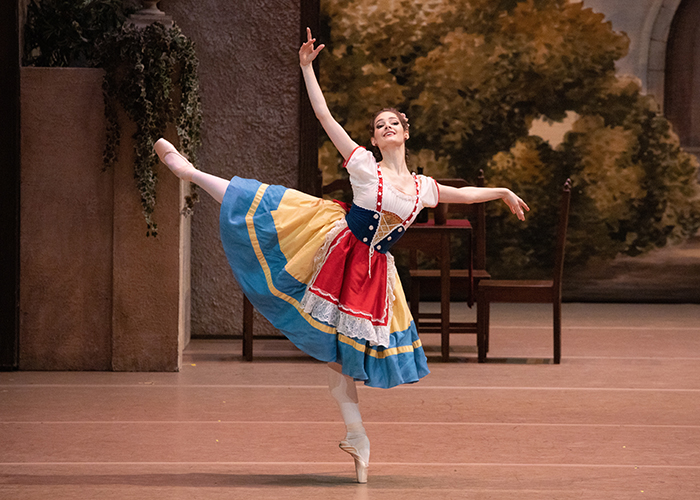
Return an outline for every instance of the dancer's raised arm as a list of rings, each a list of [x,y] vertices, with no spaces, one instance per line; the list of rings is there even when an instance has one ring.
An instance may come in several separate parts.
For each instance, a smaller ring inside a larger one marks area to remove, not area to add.
[[[314,49],[313,45],[316,39],[312,37],[310,28],[307,28],[307,41],[303,43],[299,51],[300,64],[310,101],[314,110],[316,116],[327,134],[344,159],[348,159],[357,145],[337,121],[333,117],[330,112],[315,74],[313,70],[312,63],[324,46],[323,43]]]

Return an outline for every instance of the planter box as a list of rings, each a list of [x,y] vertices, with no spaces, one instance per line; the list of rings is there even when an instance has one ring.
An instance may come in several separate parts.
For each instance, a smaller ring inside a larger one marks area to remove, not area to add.
[[[94,370],[173,371],[179,369],[182,351],[189,339],[189,249],[190,221],[179,214],[184,192],[189,186],[163,170],[159,171],[158,204],[154,215],[159,225],[159,237],[148,239],[133,175],[133,125],[124,123],[119,163],[112,170],[102,171],[102,153],[105,137],[102,94],[102,70],[70,68],[21,68],[21,162],[20,255],[20,370]]]

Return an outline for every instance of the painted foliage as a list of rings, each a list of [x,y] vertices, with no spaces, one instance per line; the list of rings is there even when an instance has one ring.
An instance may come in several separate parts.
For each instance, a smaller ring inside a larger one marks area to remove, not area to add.
[[[321,6],[327,31],[319,36],[328,46],[322,60],[321,80],[332,112],[358,142],[368,142],[367,122],[373,111],[391,104],[406,112],[410,120],[412,166],[424,166],[426,174],[438,177],[457,176],[472,180],[483,167],[489,184],[510,186],[533,208],[525,224],[506,216],[504,204],[489,204],[489,267],[494,275],[539,276],[550,267],[559,187],[568,176],[575,183],[566,268],[584,265],[591,256],[610,260],[617,255],[635,255],[689,238],[700,228],[700,192],[697,159],[681,149],[677,137],[651,97],[642,95],[637,81],[615,76],[615,62],[627,53],[629,38],[615,31],[602,15],[568,0],[414,0],[377,2],[373,0],[323,0]],[[571,131],[555,146],[530,133],[533,120],[558,121],[575,116]],[[343,173],[337,170],[339,159],[327,141],[320,149],[320,161],[326,182]]]

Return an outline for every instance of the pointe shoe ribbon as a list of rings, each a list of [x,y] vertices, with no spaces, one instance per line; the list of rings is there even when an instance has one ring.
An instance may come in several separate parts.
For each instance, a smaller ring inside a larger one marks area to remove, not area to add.
[[[164,163],[177,177],[190,182],[196,169],[194,167],[171,143],[161,137],[154,145],[155,151],[162,163]],[[167,162],[166,157],[171,154],[175,155],[181,159],[181,162],[173,161]]]
[[[350,444],[347,440],[342,440],[339,444],[340,449],[346,452],[352,456],[355,464],[356,478],[357,482],[362,484],[367,483],[369,462],[369,446],[366,447],[367,457],[362,457],[359,450],[354,446]]]

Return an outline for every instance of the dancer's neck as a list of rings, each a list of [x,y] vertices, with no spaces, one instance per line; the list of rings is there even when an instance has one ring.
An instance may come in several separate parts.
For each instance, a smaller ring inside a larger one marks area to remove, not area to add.
[[[404,175],[409,172],[406,162],[405,147],[388,149],[381,151],[382,155],[382,170],[391,170],[395,175],[400,176]]]

